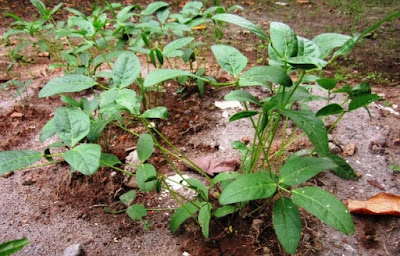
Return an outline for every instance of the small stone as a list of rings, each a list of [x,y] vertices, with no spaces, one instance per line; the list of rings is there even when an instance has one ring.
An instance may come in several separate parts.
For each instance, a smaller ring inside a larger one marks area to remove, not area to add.
[[[0,176],[3,178],[7,178],[11,177],[14,173],[14,171],[10,171],[12,172],[7,172]]]
[[[335,154],[341,154],[343,151],[341,147],[331,142],[329,142],[329,149],[330,153]]]
[[[50,56],[49,52],[40,52],[39,54],[38,52],[38,57],[49,57]]]
[[[328,134],[328,138],[329,142],[333,142],[334,140],[334,138],[332,134]]]
[[[83,252],[80,244],[74,244],[69,246],[64,250],[63,255],[64,256],[79,256],[83,254]]]
[[[22,182],[22,185],[27,186],[32,185],[38,181],[33,178],[28,178]]]
[[[356,147],[354,143],[353,143],[346,145],[346,146],[343,151],[343,156],[352,156],[354,155],[356,151]]]
[[[251,227],[252,227],[252,229],[256,230],[260,230],[261,225],[265,222],[264,221],[260,219],[253,219]]]
[[[10,116],[12,118],[20,118],[24,116],[24,114],[22,113],[17,112],[13,112]]]
[[[245,137],[241,137],[243,138],[241,139],[243,143],[247,145],[248,144],[250,143],[250,138],[246,136],[243,136]]]
[[[130,188],[135,188],[135,189],[139,188],[138,183],[136,177],[130,177],[130,180],[129,178],[128,182],[125,183],[126,186]]]
[[[135,173],[136,171],[136,167],[140,165],[142,163],[138,156],[137,151],[138,150],[135,150],[128,154],[128,155],[125,159],[125,163],[128,164],[124,169],[130,172]]]
[[[394,140],[394,145],[396,146],[400,146],[400,138],[398,138]]]

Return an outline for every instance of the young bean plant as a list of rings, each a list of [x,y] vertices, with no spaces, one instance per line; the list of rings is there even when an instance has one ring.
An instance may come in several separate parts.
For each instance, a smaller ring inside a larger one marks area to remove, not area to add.
[[[59,95],[65,105],[57,108],[40,133],[41,143],[54,136],[58,139],[42,152],[32,150],[0,151],[0,174],[16,170],[38,167],[66,162],[73,171],[92,176],[102,167],[136,177],[140,192],[167,189],[180,205],[171,218],[170,227],[174,233],[190,216],[196,219],[205,238],[209,238],[211,219],[234,214],[250,216],[272,206],[271,219],[278,239],[287,253],[295,253],[301,239],[301,208],[343,233],[351,235],[354,231],[354,223],[345,205],[332,194],[318,187],[306,185],[307,181],[324,171],[330,170],[343,179],[357,178],[355,172],[345,160],[329,152],[328,135],[346,113],[362,108],[379,99],[366,82],[353,87],[347,84],[338,89],[335,79],[315,76],[335,59],[350,52],[363,37],[377,28],[384,22],[400,16],[398,12],[378,22],[357,36],[327,33],[308,39],[298,35],[287,25],[279,22],[271,22],[268,34],[245,18],[227,12],[240,8],[235,6],[227,10],[220,5],[205,9],[201,1],[188,2],[179,13],[171,14],[167,2],[153,2],[143,9],[136,5],[125,6],[108,2],[105,7],[95,5],[90,17],[72,8],[65,8],[71,15],[67,21],[55,22],[51,17],[61,6],[60,4],[50,11],[39,0],[31,1],[43,15],[39,22],[28,23],[15,15],[8,14],[17,20],[7,35],[28,34],[46,45],[45,50],[54,49],[49,53],[56,66],[64,68],[65,74],[49,81],[39,92],[40,99]],[[248,117],[254,130],[253,140],[248,145],[236,140],[231,145],[241,153],[240,171],[221,173],[212,178],[192,162],[155,127],[151,120],[168,118],[167,108],[154,102],[150,104],[149,93],[155,90],[159,92],[166,81],[176,79],[182,83],[195,82],[202,93],[204,86],[222,87],[214,78],[206,76],[207,70],[203,67],[194,68],[197,27],[207,24],[217,38],[223,38],[223,23],[231,23],[251,31],[268,45],[268,65],[247,68],[248,59],[234,47],[217,43],[210,47],[215,59],[222,69],[231,75],[233,80],[222,84],[236,88],[224,96],[226,101],[240,101],[246,109],[229,117],[232,122]],[[125,170],[120,158],[107,152],[100,138],[111,126],[137,137],[137,152],[140,162],[134,174]],[[171,189],[166,181],[167,177],[147,162],[156,147],[172,168],[198,195],[192,200]],[[132,190],[119,197],[127,207],[126,212],[132,220],[139,220],[148,214],[144,204],[134,203],[137,190]],[[193,178],[186,179],[176,165],[176,161],[182,161],[203,175],[207,183]],[[313,145],[312,149],[289,153],[287,148],[303,136],[307,136]],[[250,86],[268,87],[272,92],[271,96],[259,99],[246,90]],[[95,94],[90,101],[87,97],[76,99],[66,94],[90,90]],[[308,105],[309,101],[326,100],[326,105],[314,113]],[[330,115],[336,119],[327,130],[323,121]],[[54,39],[42,36],[42,30],[54,30]],[[55,42],[62,38],[66,46],[60,53]],[[343,94],[341,102],[332,102],[332,94]],[[131,126],[143,126],[146,132],[139,134]],[[322,97],[312,93],[321,89],[328,96]],[[190,63],[187,69],[176,69],[178,64]],[[272,151],[272,144],[279,140],[279,149]],[[289,122],[294,124],[290,133],[286,135]],[[56,147],[60,153],[51,153]],[[142,73],[144,66],[147,72]],[[153,65],[152,72],[149,63]]]

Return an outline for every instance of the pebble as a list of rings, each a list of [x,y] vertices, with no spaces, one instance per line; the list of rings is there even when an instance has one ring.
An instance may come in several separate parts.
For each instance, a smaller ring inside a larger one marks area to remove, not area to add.
[[[330,153],[335,154],[341,154],[343,151],[341,147],[331,142],[329,142],[329,149]]]
[[[136,177],[130,177],[130,180],[129,178],[128,182],[125,183],[126,186],[130,188],[135,188],[135,189],[139,188],[138,183]]]
[[[74,244],[69,246],[64,250],[63,255],[64,256],[79,256],[83,254],[82,249],[80,244]]]

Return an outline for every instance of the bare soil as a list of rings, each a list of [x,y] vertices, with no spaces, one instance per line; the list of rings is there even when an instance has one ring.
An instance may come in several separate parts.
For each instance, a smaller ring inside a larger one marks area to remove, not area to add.
[[[183,255],[184,251],[192,255],[286,255],[275,237],[269,208],[253,217],[257,220],[235,216],[212,221],[211,239],[205,241],[195,221],[187,221],[174,235],[169,231],[168,222],[173,211],[153,211],[140,222],[133,222],[124,214],[109,214],[104,211],[104,205],[115,211],[124,208],[117,197],[130,189],[123,184],[124,176],[105,168],[89,177],[70,172],[67,166],[48,166],[31,170],[18,171],[8,177],[0,177],[0,242],[21,237],[29,237],[30,245],[16,255],[63,255],[64,249],[73,244],[80,244],[84,255]],[[330,173],[323,173],[309,182],[332,192],[344,202],[348,199],[365,199],[379,192],[400,194],[400,173],[391,171],[390,165],[400,165],[400,116],[370,105],[372,119],[363,109],[347,115],[333,132],[333,140],[344,148],[354,144],[356,151],[345,157],[362,178],[355,181],[345,181]],[[230,147],[230,142],[251,136],[251,125],[245,121],[230,123],[224,112],[214,106],[215,101],[222,100],[227,91],[207,88],[204,96],[200,97],[194,89],[181,94],[176,93],[177,85],[171,84],[163,98],[164,105],[169,109],[170,117],[167,121],[157,122],[159,130],[190,157],[211,155],[218,158],[238,156]],[[370,7],[362,1],[362,13],[350,13],[338,5],[313,0],[311,4],[299,4],[291,0],[287,6],[281,6],[272,1],[238,1],[246,10],[244,14],[250,20],[267,29],[269,21],[282,21],[289,24],[301,35],[311,38],[319,33],[330,32],[351,33],[362,29],[399,8],[394,1]],[[302,238],[297,255],[400,255],[400,221],[399,217],[353,215],[357,232],[351,236],[346,236],[325,225],[307,213],[302,212],[303,220]],[[56,107],[63,104],[58,98],[38,99],[37,94],[47,81],[61,73],[46,70],[48,60],[35,56],[35,63],[18,67],[12,75],[0,74],[2,79],[7,79],[18,74],[23,78],[35,77],[28,91],[28,106],[24,108],[4,91],[0,91],[0,150],[36,149],[44,150],[46,146],[39,143],[38,136],[40,130],[51,117]],[[335,64],[341,76],[341,84],[348,83],[353,85],[361,81],[369,81],[376,92],[385,96],[378,104],[391,106],[396,112],[395,104],[400,105],[399,79],[400,75],[400,44],[398,35],[400,24],[398,20],[381,27],[374,38],[364,40],[350,57],[340,60]],[[226,36],[231,38],[248,58],[250,63],[255,63],[262,58],[262,53],[255,46],[256,38],[242,30],[228,26]],[[168,193],[138,193],[137,202],[143,203],[149,208],[167,208],[178,206]],[[129,152],[128,149],[136,145],[136,140],[117,130],[108,130],[109,135],[115,138],[109,150],[123,160]],[[23,1],[0,1],[0,11],[13,11],[24,17],[34,18],[34,11],[27,0]],[[173,173],[159,151],[150,160],[164,174]],[[73,0],[65,2],[84,11],[90,10],[90,1]],[[7,47],[2,44],[0,60],[1,72],[7,65]],[[226,77],[211,64],[208,71],[222,82]],[[196,177],[196,173],[186,170],[182,163],[177,163],[178,168],[189,175]],[[0,32],[4,32],[10,19],[2,19]],[[307,140],[301,140],[296,147],[305,148],[310,145]],[[334,76],[331,70],[327,70],[325,76]],[[174,6],[182,5],[181,1],[173,1]],[[45,3],[50,6],[59,1],[49,1]],[[254,93],[262,95],[262,91],[254,88]],[[237,110],[226,110],[229,116]],[[355,21],[358,14],[362,21]],[[225,1],[229,6],[234,1]]]

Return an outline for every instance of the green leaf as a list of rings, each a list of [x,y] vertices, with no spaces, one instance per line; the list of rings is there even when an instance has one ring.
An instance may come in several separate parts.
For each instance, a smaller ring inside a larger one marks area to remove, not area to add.
[[[98,83],[91,78],[86,76],[80,75],[76,75],[72,74],[70,75],[63,75],[65,76],[55,78],[51,80],[43,87],[39,93],[39,98],[48,97],[57,94],[61,93],[78,92],[92,87]]]
[[[327,64],[327,62],[321,59],[313,57],[301,56],[295,56],[297,57],[292,57],[285,60],[288,63],[294,67],[299,69],[303,69],[308,70],[306,69],[322,68],[326,66]]]
[[[114,82],[117,87],[122,88],[130,86],[137,78],[141,71],[141,65],[139,60],[136,55],[131,52],[123,52],[117,59],[113,68],[113,72],[112,77]]]
[[[329,55],[333,50],[334,49],[340,47],[350,39],[351,37],[349,36],[336,33],[326,33],[315,36],[312,40],[319,48],[320,49],[320,53],[319,58],[324,59],[329,56]]]
[[[270,27],[270,35],[272,44],[274,48],[277,52],[280,57],[284,58],[288,58],[293,57],[297,55],[298,47],[297,37],[293,30],[287,25],[283,23],[277,22],[271,22]]]
[[[160,9],[168,6],[169,4],[165,2],[161,1],[157,1],[149,4],[147,6],[141,13],[141,15],[145,16],[146,15],[150,15],[154,13],[155,12]]]
[[[275,203],[273,207],[272,214],[272,220],[276,235],[277,235],[278,239],[283,246],[286,252],[290,254],[294,254],[298,246],[301,236],[301,220],[300,213],[296,205],[288,198],[279,198]]]
[[[187,182],[191,188],[195,189],[204,200],[208,201],[208,190],[206,186],[199,180],[197,179],[192,178],[190,179],[186,179]]]
[[[155,85],[162,82],[175,78],[183,76],[188,76],[196,78],[204,81],[208,81],[208,80],[199,76],[193,74],[189,72],[181,70],[169,69],[156,69],[148,74],[148,75],[145,79],[143,85],[147,88]]]
[[[188,202],[183,205],[176,210],[172,216],[170,222],[170,228],[172,233],[175,233],[183,222],[187,219],[195,214],[205,203],[206,202],[200,202],[196,201],[194,202]]]
[[[135,91],[130,89],[123,89],[118,92],[116,99],[115,97],[115,102],[120,105],[126,108],[131,114],[135,115],[139,115],[140,113],[141,104],[139,99],[137,96]],[[112,90],[108,91],[109,92]]]
[[[42,143],[47,139],[51,137],[56,134],[56,129],[55,122],[54,118],[52,118],[44,125],[40,133],[39,137],[39,141]]]
[[[61,95],[60,99],[64,102],[68,104],[68,105],[72,107],[75,107],[79,108],[80,106],[80,104],[73,98],[69,96],[63,95]]]
[[[156,182],[156,171],[153,165],[149,164],[143,164],[139,166],[138,166],[136,174],[136,176],[140,190],[145,192],[153,190],[155,186]],[[152,181],[147,181],[150,180]]]
[[[352,234],[354,231],[354,224],[350,214],[346,206],[338,199],[328,192],[320,188],[316,187],[303,187],[291,191],[292,193],[292,199],[295,204],[303,208],[307,211],[321,220],[328,225],[346,234]]]
[[[154,144],[152,136],[149,134],[141,134],[139,138],[137,144],[137,152],[139,159],[143,162],[144,162],[152,155],[154,148]]]
[[[157,107],[155,108],[149,109],[145,111],[142,115],[143,118],[152,118],[167,119],[168,117],[168,112],[167,108],[163,107]]]
[[[368,95],[371,94],[371,86],[368,84],[370,83],[362,82],[358,84],[353,88],[351,90],[352,94],[351,92],[352,98],[353,98],[364,95]]]
[[[10,241],[0,244],[0,255],[3,256],[7,256],[15,253],[19,251],[24,247],[29,244],[29,240],[26,238],[21,238],[23,239],[18,239]]]
[[[231,122],[244,118],[251,117],[258,114],[258,111],[244,111],[236,113],[230,117],[229,121]]]
[[[0,175],[4,174],[4,173],[23,168],[29,166],[34,163],[38,161],[42,158],[43,154],[39,152],[30,150],[20,150],[16,151],[6,151],[0,152]]]
[[[234,213],[236,209],[234,206],[230,205],[226,205],[218,208],[213,212],[213,215],[218,218],[220,218],[230,214]]]
[[[72,147],[87,135],[90,131],[90,120],[86,113],[79,109],[71,107],[59,107],[55,112],[54,116],[54,120],[57,131],[57,136],[67,145]]]
[[[89,37],[94,35],[95,34],[95,30],[92,24],[84,18],[82,17],[70,17],[68,20],[68,26],[71,27],[75,26],[79,27],[83,32],[84,30],[84,35]]]
[[[350,165],[342,158],[340,156],[332,154],[330,154],[326,156],[328,157],[337,164],[337,167],[333,168],[332,169],[333,172],[338,176],[344,179],[349,180],[355,178],[357,178],[357,175]]]
[[[168,58],[176,57],[178,56],[182,56],[183,52],[184,51],[180,51],[180,49],[188,44],[194,40],[194,38],[192,37],[186,37],[178,39],[177,39],[171,42],[164,47],[163,51],[163,55]]]
[[[134,221],[140,220],[142,217],[147,216],[147,211],[143,204],[135,204],[131,206],[126,210],[127,215]]]
[[[212,207],[210,203],[205,203],[201,208],[199,212],[198,218],[199,224],[202,230],[202,232],[205,238],[208,238],[209,236],[209,228],[211,217],[211,209]]]
[[[85,175],[91,175],[95,174],[100,166],[101,150],[100,145],[96,144],[81,144],[73,149],[65,152],[62,156],[67,163],[73,168],[77,170],[81,173]]]
[[[290,186],[294,186],[299,185],[305,182],[316,175],[323,171],[337,167],[336,163],[329,158],[300,157],[291,157],[285,163],[280,170],[279,182]]]
[[[317,79],[316,82],[322,87],[327,90],[331,90],[335,88],[337,83],[336,82],[334,79],[327,78],[323,78],[321,79]]]
[[[96,142],[100,137],[104,129],[110,121],[108,120],[97,120],[90,124],[90,130],[86,137],[91,142]]]
[[[279,67],[271,66],[258,66],[250,69],[245,72],[240,78],[238,83],[240,87],[247,86],[254,86],[258,85],[270,87],[268,83],[274,83],[289,87],[293,84],[291,79],[283,69]]]
[[[228,180],[233,180],[240,176],[240,173],[236,172],[224,172],[219,174],[213,178],[211,184],[214,185],[220,182]]]
[[[344,109],[339,105],[335,103],[331,104],[330,104],[320,109],[316,114],[317,117],[322,116],[327,116],[337,114],[344,112]]]
[[[371,103],[380,99],[381,97],[376,94],[371,94],[367,95],[364,95],[353,98],[348,107],[349,111],[351,111],[359,108],[364,107]]]
[[[160,64],[163,65],[164,61],[163,56],[161,51],[157,48],[156,50],[155,48],[157,58]]]
[[[280,113],[294,121],[307,135],[314,146],[317,153],[321,156],[325,156],[329,153],[328,140],[327,132],[324,123],[320,119],[315,116],[313,112],[306,110],[300,110],[296,111],[288,110],[281,110]]]
[[[257,98],[255,98],[252,94],[247,91],[241,90],[236,90],[229,92],[226,96],[225,94],[224,100],[229,101],[249,102],[252,103],[259,105],[260,105],[260,103]]]
[[[256,173],[247,174],[240,176],[226,187],[222,193],[219,199],[220,204],[223,205],[254,200],[267,198],[273,195],[276,190],[277,185],[275,181],[272,180],[270,176],[272,174],[265,172],[260,172]]]
[[[259,27],[255,25],[251,22],[237,15],[231,14],[217,14],[212,17],[213,20],[226,22],[231,23],[246,29],[250,31],[259,37],[268,42],[269,38],[265,32]]]
[[[222,45],[212,45],[211,49],[219,65],[226,71],[235,77],[237,77],[243,70],[246,67],[248,59],[242,54],[235,48],[230,46]]]
[[[299,36],[297,36],[298,45],[298,49],[297,56],[312,57],[319,58],[320,54],[320,50],[317,44],[316,44],[312,41],[306,38]]]
[[[122,163],[118,158],[118,157],[113,154],[105,153],[101,153],[100,164],[101,167],[105,167],[114,166],[118,164],[122,164]]]
[[[135,190],[131,190],[123,194],[119,197],[120,201],[126,205],[126,206],[130,206],[132,204],[136,197],[136,192]]]

